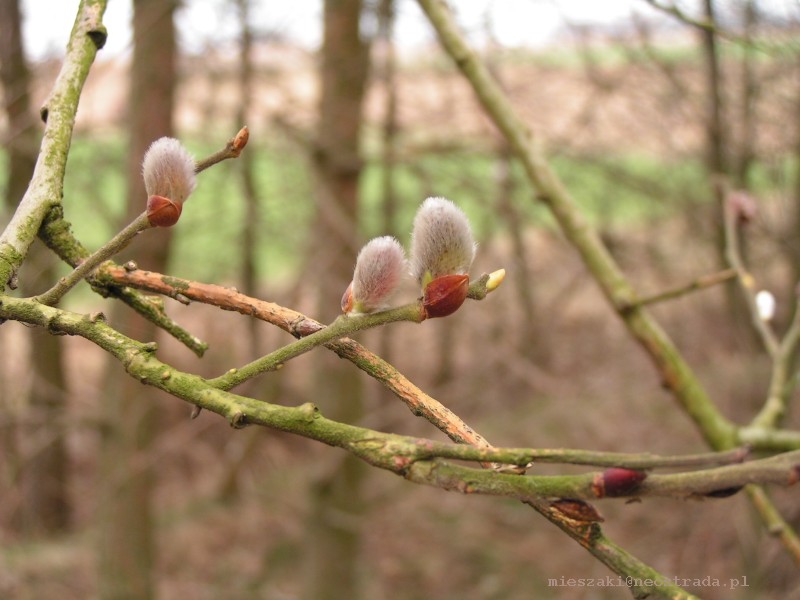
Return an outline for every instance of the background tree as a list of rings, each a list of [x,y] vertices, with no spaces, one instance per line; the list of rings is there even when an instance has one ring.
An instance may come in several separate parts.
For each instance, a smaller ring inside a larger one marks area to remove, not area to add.
[[[65,418],[66,387],[60,339],[34,330],[29,333],[29,346],[31,371],[27,398],[7,398],[0,402],[4,407],[6,434],[2,436],[5,441],[5,450],[17,463],[11,477],[22,482],[22,496],[11,501],[18,504],[18,521],[32,534],[51,534],[65,531],[69,527],[70,511],[68,495],[69,472],[65,438],[66,425]],[[5,190],[5,206],[11,213],[21,199],[30,180],[36,160],[38,136],[31,108],[30,91],[31,79],[24,53],[21,31],[22,17],[18,0],[1,0],[0,11],[0,70],[4,95],[4,114],[10,126],[5,145],[8,164],[8,179]],[[21,288],[29,292],[36,292],[50,284],[56,272],[53,256],[37,243],[30,252],[28,265],[21,275]],[[21,453],[16,452],[15,410],[11,407],[20,402],[27,405],[19,434]],[[11,385],[2,385],[3,389],[10,389]],[[17,389],[20,382],[12,386]]]
[[[361,32],[362,0],[325,0],[324,5],[324,32],[321,50],[319,118],[315,137],[313,163],[317,179],[316,212],[310,262],[317,295],[317,313],[326,323],[340,311],[339,305],[330,299],[340,297],[344,290],[342,283],[351,279],[355,253],[359,247],[359,186],[362,164],[360,149],[363,103],[367,81],[370,45]],[[335,457],[313,483],[311,494],[311,513],[308,524],[308,557],[310,573],[304,597],[311,599],[361,598],[360,581],[362,515],[367,510],[363,487],[365,464],[353,456]],[[357,424],[363,416],[363,388],[360,374],[352,370],[342,371],[333,357],[321,356],[314,375],[317,394],[326,396],[331,404],[326,407],[336,419]]]
[[[157,437],[160,424],[157,400],[151,393],[144,394],[140,384],[120,373],[118,365],[109,361],[102,403],[104,420],[101,445],[98,556],[99,595],[104,600],[144,600],[156,596],[154,575],[156,546],[154,537],[153,496],[155,472],[149,454]],[[133,20],[134,41],[129,93],[128,122],[129,151],[126,160],[127,200],[126,223],[141,213],[147,195],[142,177],[142,158],[152,142],[160,137],[172,135],[175,88],[177,77],[176,43],[173,16],[177,3],[172,0],[135,0]],[[168,230],[136,248],[136,261],[144,267],[164,272],[168,264],[170,237]],[[157,327],[136,313],[120,306],[113,316],[123,330],[140,339],[154,340],[158,331]]]

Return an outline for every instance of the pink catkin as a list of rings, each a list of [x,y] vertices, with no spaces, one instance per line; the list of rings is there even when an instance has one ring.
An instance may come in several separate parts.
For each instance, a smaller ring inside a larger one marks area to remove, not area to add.
[[[371,312],[385,307],[398,286],[406,267],[406,262],[404,252],[398,241],[389,235],[371,240],[363,247],[358,255],[354,272],[352,287],[353,305],[356,312]]]

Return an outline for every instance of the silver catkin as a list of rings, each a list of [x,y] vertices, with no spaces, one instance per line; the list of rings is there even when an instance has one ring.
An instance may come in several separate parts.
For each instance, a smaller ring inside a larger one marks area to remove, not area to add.
[[[183,203],[192,192],[196,186],[195,163],[193,158],[180,142],[175,138],[162,137],[151,144],[144,156],[142,167],[142,172],[146,190],[148,196],[158,195],[169,199],[179,204]]]
[[[411,273],[421,284],[426,277],[434,279],[447,274],[467,274],[475,257],[476,247],[469,222],[464,212],[448,199],[437,197],[432,197],[425,200],[419,209],[414,220],[411,244]]]

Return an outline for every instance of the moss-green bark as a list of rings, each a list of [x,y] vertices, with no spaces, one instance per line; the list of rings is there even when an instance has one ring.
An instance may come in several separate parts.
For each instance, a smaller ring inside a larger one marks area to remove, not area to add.
[[[31,182],[8,226],[0,236],[0,284],[4,287],[22,263],[30,245],[35,238],[42,222],[50,209],[60,204],[63,192],[63,181],[78,104],[83,86],[98,49],[105,42],[105,29],[101,21],[108,0],[83,0],[80,5],[68,46],[65,59],[51,94],[42,111],[46,125],[38,159]]]

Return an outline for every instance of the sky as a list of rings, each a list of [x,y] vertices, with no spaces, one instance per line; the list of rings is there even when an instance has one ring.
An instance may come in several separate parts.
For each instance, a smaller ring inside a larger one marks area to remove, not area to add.
[[[540,46],[550,41],[562,24],[564,17],[576,22],[606,22],[628,16],[635,9],[650,13],[642,0],[479,0],[461,0],[452,3],[459,15],[459,20],[468,31],[482,28],[488,10],[497,37],[506,46]],[[50,55],[62,55],[79,0],[23,0],[24,28],[26,51],[33,60],[40,60]],[[258,26],[280,32],[310,48],[318,46],[320,35],[321,0],[294,0],[290,2],[264,1],[256,2],[252,22]],[[224,10],[226,2],[189,0],[176,17],[184,48],[196,51],[203,45],[199,42],[214,34],[231,39],[236,33],[235,17],[230,10]],[[102,53],[107,56],[128,52],[131,40],[130,23],[132,9],[130,0],[110,0],[104,20],[109,31],[107,46]],[[429,43],[433,38],[432,30],[414,1],[398,0],[397,38],[400,44],[406,47]]]
[[[665,18],[648,6],[645,0],[451,0],[462,26],[478,40],[488,14],[495,34],[502,45],[510,47],[541,47],[554,41],[566,22],[576,25],[591,24],[607,24],[625,20],[635,13],[644,16]],[[60,56],[64,51],[79,0],[23,0],[25,48],[32,60],[40,60],[48,56]],[[256,28],[279,32],[311,49],[315,48],[320,41],[322,0],[254,0],[252,22]],[[223,0],[186,0],[176,16],[182,47],[191,52],[199,52],[213,35],[220,43],[236,36],[236,19],[229,7],[231,3]],[[132,0],[109,0],[104,21],[109,31],[108,43],[100,58],[116,56],[130,51]],[[414,0],[397,0],[398,19],[396,26],[397,41],[404,49],[431,43],[434,34]],[[790,14],[797,18],[798,0],[760,0],[759,5],[777,13]],[[678,3],[690,11],[698,2],[685,0]],[[718,4],[724,8],[734,6],[737,0],[720,0]]]

